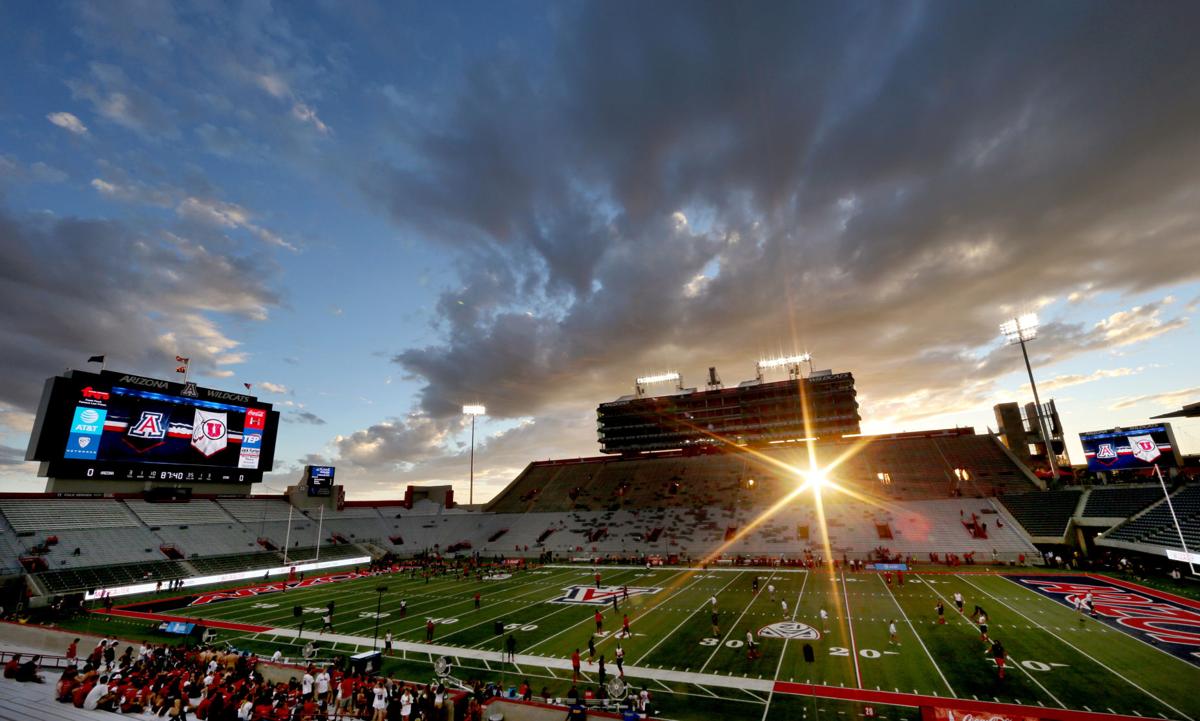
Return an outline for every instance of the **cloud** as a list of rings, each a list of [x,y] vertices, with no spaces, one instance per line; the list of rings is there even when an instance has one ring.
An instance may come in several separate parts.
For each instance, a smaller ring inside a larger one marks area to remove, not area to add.
[[[1120,398],[1109,406],[1110,410],[1120,410],[1144,404],[1159,408],[1174,408],[1200,400],[1200,386],[1151,394]]]
[[[1124,377],[1141,373],[1143,368],[1123,368],[1099,369],[1089,374],[1070,374],[1056,376],[1044,381],[1040,384],[1043,390],[1054,390],[1093,382],[1110,378]]]
[[[91,62],[87,76],[66,81],[74,98],[89,101],[100,116],[120,126],[147,136],[172,138],[178,136],[175,117],[176,111],[163,102],[157,95],[144,89],[129,78],[123,68],[107,63]]]
[[[67,112],[56,112],[46,115],[48,121],[57,126],[64,129],[73,134],[83,136],[88,134],[88,129],[78,117],[71,113]]]
[[[290,412],[283,415],[284,422],[307,424],[312,425],[325,425],[326,421],[322,418],[311,412],[307,411],[300,411],[296,412]]]
[[[337,451],[339,461],[369,468],[396,468],[432,459],[441,455],[449,435],[461,427],[461,419],[438,421],[423,415],[412,414],[407,417],[386,420],[346,436],[340,435],[334,438],[333,444]]]
[[[42,161],[36,161],[32,164],[26,165],[11,156],[0,154],[0,180],[6,179],[39,183],[57,183],[65,181],[69,176],[63,171]]]
[[[124,184],[95,177],[89,184],[97,192],[110,199],[125,202],[137,203],[162,207],[171,207],[175,203],[171,192],[151,187],[139,182],[132,182]]]
[[[361,175],[360,190],[400,226],[443,245],[458,256],[458,281],[445,288],[436,306],[438,338],[394,353],[394,363],[422,383],[419,410],[435,419],[451,419],[465,398],[481,400],[499,417],[527,417],[591,405],[626,391],[621,379],[671,364],[695,380],[713,364],[731,381],[751,377],[758,353],[811,349],[822,366],[854,370],[873,414],[927,415],[993,399],[996,380],[1020,367],[1010,348],[997,348],[996,327],[1009,308],[1022,307],[1061,287],[1064,293],[1137,293],[1200,279],[1200,89],[1183,68],[1200,63],[1200,50],[1179,23],[1200,19],[1200,7],[1149,16],[1121,4],[993,9],[977,5],[772,5],[753,13],[720,3],[620,6],[598,3],[564,14],[560,40],[547,54],[487,53],[431,113],[433,121],[394,126],[380,143],[406,155],[398,162],[383,151]],[[1130,309],[1091,326],[1050,321],[1032,352],[1050,361],[1130,345],[1187,327],[1164,301]],[[1120,29],[1130,22],[1146,30],[1135,38]]]
[[[268,392],[278,394],[285,394],[290,393],[290,389],[285,385],[273,383],[268,381],[264,381],[257,384],[257,387]]]
[[[316,111],[310,106],[300,102],[296,102],[292,107],[292,113],[295,118],[303,123],[311,124],[317,131],[324,135],[330,134],[331,130],[317,115]]]
[[[252,222],[250,213],[244,208],[236,204],[212,199],[188,197],[180,202],[176,209],[177,213],[182,217],[224,229],[243,229],[266,243],[292,251],[298,251],[297,247],[266,228]]]
[[[280,300],[269,287],[277,269],[264,257],[223,251],[218,239],[206,238],[204,243],[160,229],[107,220],[15,216],[0,208],[0,305],[8,310],[0,320],[0,363],[9,379],[0,389],[0,404],[30,412],[36,405],[43,379],[66,367],[79,367],[91,354],[106,353],[109,367],[156,375],[170,372],[176,353],[192,357],[192,372],[199,374],[222,370],[219,364],[239,359],[237,339],[230,338],[216,317],[262,320]]]

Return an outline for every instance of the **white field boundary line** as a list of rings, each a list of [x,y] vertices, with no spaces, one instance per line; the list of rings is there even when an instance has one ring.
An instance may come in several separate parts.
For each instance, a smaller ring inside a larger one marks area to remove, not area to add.
[[[715,688],[768,692],[774,687],[774,680],[670,670],[646,667],[626,666],[626,676],[641,679],[677,682],[691,685],[700,684]],[[432,657],[437,656],[459,657],[467,659],[504,663],[505,652],[402,641],[393,641],[394,650],[411,651]],[[522,666],[556,669],[570,672],[572,668],[570,659],[517,653],[515,663]],[[326,635],[326,640],[355,645],[369,646],[370,637],[361,637],[338,634]],[[264,631],[287,638],[296,638],[295,629],[277,628]]]
[[[952,697],[959,698],[949,683],[942,670],[924,643],[919,633],[896,598],[889,585],[883,582],[878,573],[876,573],[876,578],[884,587],[897,609],[919,643]]]
[[[1040,629],[1060,640],[1063,643],[1128,683],[1132,686],[1188,721],[1193,721],[1191,717],[1142,687],[1138,684],[1101,661],[1083,651],[1066,639],[1050,630],[1034,619],[1027,616],[1000,599],[966,579],[961,579],[965,582],[1012,611]],[[960,578],[956,573],[956,577]]]
[[[686,615],[671,631],[664,635],[647,651],[644,654],[634,661],[635,665],[649,657],[665,640],[671,636],[688,621],[694,616],[696,612],[704,608],[710,604],[707,598],[698,607]],[[673,594],[672,597],[688,589],[701,579],[699,575],[693,582]],[[741,576],[736,576],[712,596],[716,596]]]
[[[571,604],[562,604],[555,610],[533,619],[522,622],[518,625],[522,626],[535,623],[572,608]],[[501,620],[505,615],[511,615],[511,611],[506,613],[466,627],[458,628],[443,638],[448,638],[453,635],[497,620]],[[560,592],[556,590],[555,595],[543,600],[534,602],[532,605],[548,604]],[[494,638],[490,638],[475,644],[472,644],[471,648],[478,648],[486,644]],[[522,597],[529,594],[520,594],[512,599]],[[532,604],[525,604],[528,607]],[[543,591],[546,589],[539,589]]]
[[[761,591],[752,593],[749,601],[743,610],[730,626],[729,630],[713,649],[712,652],[699,670],[703,674],[718,652],[730,638],[746,614],[749,610],[759,598]],[[769,585],[773,579],[775,574],[773,573],[767,577],[766,584]]]
[[[1175,660],[1185,664],[1190,670],[1195,669],[1194,665],[1172,654],[1164,649],[1157,647],[1141,638],[1132,634],[1125,633],[1119,629],[1114,628],[1103,623],[1098,624],[1107,631],[1118,633],[1123,636],[1131,638]],[[1042,600],[1053,604],[1057,607],[1068,609],[1065,605],[1061,604],[1054,600],[1036,592],[1032,592],[1034,596]],[[1007,581],[1026,591],[1032,591],[1023,586],[1010,578],[1006,575],[998,574]],[[1124,589],[1132,592],[1137,593],[1134,589]],[[1103,576],[1098,578],[1103,581]],[[1120,585],[1116,588],[1123,588]]]
[[[1013,662],[1013,666],[1019,669],[1056,703],[1063,709],[1069,708],[1036,678],[1030,671],[1021,665],[1019,660],[1009,654],[1008,658]],[[944,603],[944,606],[953,608],[953,604],[937,589],[926,579],[921,578],[917,574],[913,574],[914,579],[920,578],[923,585],[933,590]],[[964,624],[970,627],[974,626],[963,613],[953,619],[958,624]]]
[[[802,581],[802,585],[793,608],[790,620],[794,622],[799,609],[809,576],[807,574]],[[783,646],[775,672],[773,676],[773,681],[778,681],[784,659],[788,646],[789,639],[785,637]],[[768,695],[765,704],[762,721],[766,720],[774,692],[774,685]]]
[[[584,623],[591,623],[594,617],[590,614],[579,621],[570,625],[563,629],[528,646],[527,649],[531,649],[541,645],[552,639],[557,637],[574,629],[578,626]],[[675,577],[684,572],[685,571],[678,571],[670,577],[664,583],[668,582]],[[694,583],[700,579],[698,577]],[[610,637],[611,635],[604,637],[606,638]],[[669,598],[675,594],[667,597]],[[664,599],[664,602],[668,599]]]
[[[850,607],[847,588],[846,587],[845,572],[843,571],[840,576],[845,606],[847,626],[849,630],[849,634],[852,654],[857,683],[859,689],[863,689],[861,674],[858,659],[858,651],[856,645],[853,627],[852,613]]]

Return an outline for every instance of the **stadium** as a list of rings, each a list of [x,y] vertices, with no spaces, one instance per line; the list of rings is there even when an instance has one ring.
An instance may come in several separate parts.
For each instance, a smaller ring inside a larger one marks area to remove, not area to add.
[[[726,388],[711,368],[704,389],[684,388],[678,373],[638,378],[634,393],[597,406],[599,456],[533,462],[486,504],[461,504],[450,487],[410,486],[402,499],[349,501],[332,466],[308,466],[284,495],[254,492],[273,460],[280,413],[253,395],[122,373],[72,371],[47,379],[27,453],[47,479],[46,492],[0,495],[4,675],[116,673],[99,707],[134,713],[169,702],[147,698],[149,659],[216,659],[249,685],[284,683],[262,718],[367,718],[354,693],[384,677],[409,684],[429,719],[486,718],[556,718],[578,703],[594,718],[733,719],[952,719],[966,716],[1067,721],[1200,718],[1194,687],[1200,665],[1200,591],[1191,580],[1200,540],[1200,494],[1195,456],[1183,456],[1166,421],[1081,434],[1089,463],[1070,467],[1054,403],[996,406],[999,431],[951,428],[885,435],[863,435],[853,373],[812,369],[810,356],[760,360],[754,378]],[[9,693],[0,711],[28,718],[101,718],[107,712],[84,710],[93,683],[54,684],[62,703]],[[240,685],[218,704],[258,703]],[[333,697],[344,679],[351,683],[346,707]],[[40,669],[20,665],[36,652]]]

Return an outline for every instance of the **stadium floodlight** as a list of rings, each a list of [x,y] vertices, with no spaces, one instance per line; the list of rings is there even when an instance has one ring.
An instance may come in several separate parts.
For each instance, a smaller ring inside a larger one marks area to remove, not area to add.
[[[668,372],[659,374],[644,376],[636,378],[635,383],[635,392],[638,397],[645,395],[645,386],[660,383],[675,382],[676,388],[682,390],[682,384],[681,375],[677,372]]]
[[[811,471],[801,471],[800,473],[805,485],[809,486],[815,489],[819,489],[830,484],[830,480],[825,470],[821,469],[816,469]]]
[[[674,372],[660,374],[640,377],[635,380],[638,385],[647,385],[675,381],[680,381],[681,377],[679,373]]]
[[[1000,331],[1005,337],[1009,345],[1020,345],[1035,402],[1035,410],[1039,428],[1053,480],[1057,483],[1060,477],[1048,423],[1042,408],[1025,343],[1036,339],[1039,322],[1037,313],[1026,313],[1000,324]]]
[[[800,364],[807,362],[809,365],[809,372],[812,373],[812,357],[810,353],[806,352],[799,354],[775,358],[765,359],[759,360],[756,364],[756,376],[759,381],[762,381],[763,371],[778,368],[787,368],[791,376],[800,377]]]
[[[476,417],[482,415],[486,415],[486,406],[478,404],[462,405],[462,411],[464,415],[470,416],[471,420],[470,466],[469,475],[469,505],[473,505],[473,461],[474,451],[475,421]]]
[[[1005,322],[1000,325],[1001,333],[1005,335],[1010,344],[1035,340],[1040,322],[1036,313],[1027,313]]]
[[[802,354],[771,359],[765,359],[758,361],[757,366],[760,369],[769,369],[788,366],[795,366],[801,363],[811,361],[811,354],[807,353]]]

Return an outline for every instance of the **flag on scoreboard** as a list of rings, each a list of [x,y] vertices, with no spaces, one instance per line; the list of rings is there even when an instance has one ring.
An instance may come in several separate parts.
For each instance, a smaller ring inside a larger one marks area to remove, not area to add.
[[[105,355],[93,355],[88,358],[88,363],[99,363],[103,364],[105,361]]]

